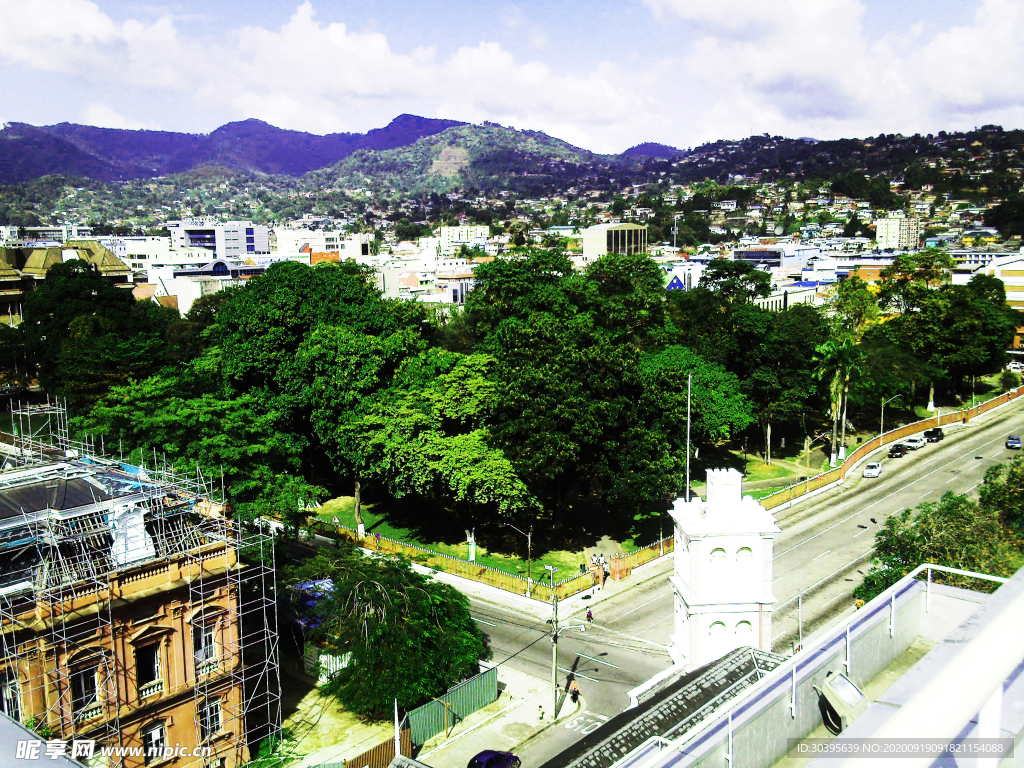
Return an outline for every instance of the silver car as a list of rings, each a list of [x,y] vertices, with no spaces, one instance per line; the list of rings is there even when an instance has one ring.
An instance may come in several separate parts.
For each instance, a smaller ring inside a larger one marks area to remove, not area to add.
[[[863,478],[878,478],[882,473],[882,464],[879,462],[869,462],[865,467],[862,474]]]

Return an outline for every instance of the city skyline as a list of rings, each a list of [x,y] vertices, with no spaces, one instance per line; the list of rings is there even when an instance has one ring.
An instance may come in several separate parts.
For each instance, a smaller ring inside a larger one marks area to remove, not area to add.
[[[1024,11],[1012,0],[908,0],[894,4],[869,0],[789,0],[771,5],[744,0],[650,0],[569,2],[547,7],[535,2],[473,4],[462,0],[446,4],[337,0],[222,2],[213,5],[184,0],[158,4],[112,0],[34,0],[26,4],[0,0],[0,81],[6,94],[0,122],[65,123],[206,133],[227,122],[255,117],[280,127],[319,133],[364,132],[405,113],[539,130],[596,152],[619,152],[646,140],[685,148],[709,141],[766,133],[823,139],[964,129],[993,122],[1008,128],[1024,126],[1024,87],[1011,74],[1024,66],[1024,50],[1014,43],[1024,29]]]

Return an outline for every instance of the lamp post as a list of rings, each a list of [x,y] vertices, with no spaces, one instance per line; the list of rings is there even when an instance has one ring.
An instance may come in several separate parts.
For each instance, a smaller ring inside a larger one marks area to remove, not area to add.
[[[558,706],[557,660],[557,641],[558,637],[557,614],[557,598],[554,585],[554,575],[557,570],[557,567],[545,565],[545,569],[549,571],[552,597],[552,607],[553,613],[551,637],[552,641],[552,679],[554,702],[552,712],[553,719],[557,716]]]
[[[532,587],[532,574],[531,570],[532,562],[532,523],[530,527],[529,532],[525,532],[519,529],[515,526],[507,522],[505,526],[509,527],[523,535],[526,536],[528,543],[528,573],[527,578],[528,580],[526,597],[531,597]]]
[[[884,409],[885,405],[903,396],[899,394],[889,399],[884,401],[883,401],[881,406],[880,429],[880,440],[879,445],[882,446],[882,440],[884,436]]]
[[[678,218],[685,216],[685,214],[680,213],[678,214],[673,214],[673,226],[672,230],[673,236],[673,250],[677,249]]]

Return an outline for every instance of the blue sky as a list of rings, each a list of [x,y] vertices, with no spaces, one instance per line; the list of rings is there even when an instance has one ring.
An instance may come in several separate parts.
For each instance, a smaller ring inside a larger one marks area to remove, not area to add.
[[[256,117],[281,127],[317,132],[362,131],[381,126],[403,112],[540,130],[596,151],[618,152],[644,140],[680,146],[762,133],[829,138],[961,129],[988,123],[1024,128],[1024,2],[1013,0],[572,0],[557,2],[334,0],[172,0],[166,3],[123,0],[0,0],[0,120],[47,124],[65,121],[105,126],[207,132],[228,121]]]

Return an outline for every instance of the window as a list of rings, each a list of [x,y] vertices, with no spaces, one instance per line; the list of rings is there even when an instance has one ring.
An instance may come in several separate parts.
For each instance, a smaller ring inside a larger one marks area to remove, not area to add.
[[[753,558],[753,554],[751,548],[747,547],[741,547],[737,553],[737,559],[740,564],[748,564],[752,562]]]
[[[159,692],[163,689],[160,672],[159,653],[159,643],[153,643],[134,650],[139,698],[144,698]]]
[[[215,639],[215,628],[212,624],[208,626],[193,626],[193,648],[197,675],[210,670],[208,669],[216,665],[217,657],[217,651]]]
[[[9,670],[0,674],[0,711],[17,721],[21,720],[20,686],[15,672]]]
[[[221,730],[221,707],[219,699],[213,699],[206,702],[205,706],[201,706],[198,712],[198,718],[200,729],[200,741],[207,741]]]
[[[715,564],[720,564],[725,562],[726,558],[726,551],[722,548],[716,548],[711,551],[710,558],[711,562]]]
[[[100,714],[97,697],[97,667],[90,667],[74,671],[71,676],[71,684],[72,708],[76,719],[88,719]]]
[[[166,729],[164,724],[161,722],[146,727],[142,732],[142,736],[144,759],[144,764],[148,766],[158,762],[164,755],[164,751],[167,745]]]

